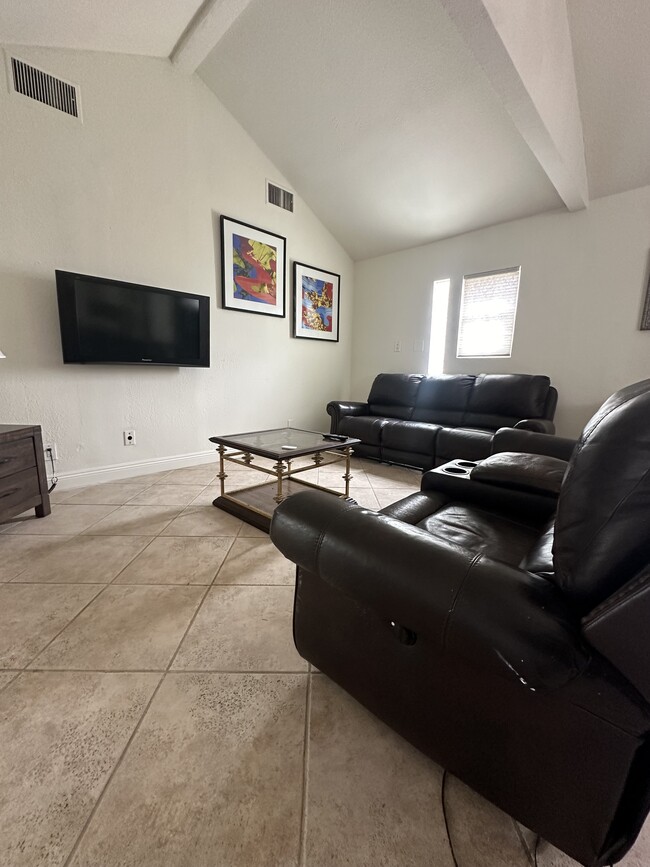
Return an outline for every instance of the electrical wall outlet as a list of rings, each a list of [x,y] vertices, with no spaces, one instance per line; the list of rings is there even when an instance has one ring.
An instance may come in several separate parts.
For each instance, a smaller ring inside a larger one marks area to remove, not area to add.
[[[56,443],[45,443],[43,446],[43,450],[46,456],[49,457],[50,453],[53,460],[58,460],[58,454],[57,447]]]
[[[401,352],[402,350],[402,345],[401,340],[395,340],[394,343],[394,352]]]
[[[132,430],[124,430],[123,434],[124,446],[132,446],[136,444],[136,432],[133,428]]]

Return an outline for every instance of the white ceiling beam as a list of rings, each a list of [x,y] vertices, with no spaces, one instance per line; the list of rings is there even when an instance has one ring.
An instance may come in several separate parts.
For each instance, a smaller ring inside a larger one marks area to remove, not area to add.
[[[440,0],[488,78],[518,130],[569,210],[578,210],[587,206],[589,200],[582,128],[566,4],[565,0]]]
[[[200,8],[178,41],[170,56],[170,60],[181,69],[190,74],[194,73],[247,7],[253,0],[207,0]]]

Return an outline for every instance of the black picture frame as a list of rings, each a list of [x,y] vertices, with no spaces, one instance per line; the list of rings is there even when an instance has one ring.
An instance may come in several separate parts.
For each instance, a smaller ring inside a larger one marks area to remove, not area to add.
[[[646,330],[650,330],[650,276],[649,276],[646,288],[644,304],[639,329],[643,331]]]
[[[269,231],[221,214],[220,218],[222,274],[222,308],[281,318],[286,317],[286,238]]]
[[[333,342],[339,342],[340,280],[340,275],[324,269],[294,261],[293,266],[293,336],[297,338]],[[332,302],[329,306],[316,303],[323,297]],[[310,297],[316,299],[310,302]]]

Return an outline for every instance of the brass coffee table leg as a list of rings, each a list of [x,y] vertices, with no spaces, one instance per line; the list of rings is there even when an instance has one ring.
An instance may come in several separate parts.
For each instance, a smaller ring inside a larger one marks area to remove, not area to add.
[[[220,481],[220,486],[221,496],[223,496],[225,492],[225,479],[228,475],[225,473],[224,460],[224,456],[226,449],[226,447],[222,445],[218,445],[219,459],[219,470],[218,477]]]
[[[275,502],[279,504],[284,499],[283,492],[283,477],[285,466],[283,460],[279,460],[273,467],[277,480],[277,495],[273,498]]]
[[[350,470],[350,462],[351,456],[353,452],[352,448],[348,447],[349,448],[344,449],[345,459],[345,474],[343,477],[345,481],[345,497],[348,498],[349,496],[349,484],[352,477]]]

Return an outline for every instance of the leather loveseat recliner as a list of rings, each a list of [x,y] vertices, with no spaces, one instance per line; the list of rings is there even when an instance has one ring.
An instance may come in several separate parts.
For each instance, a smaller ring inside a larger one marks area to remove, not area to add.
[[[473,468],[435,469],[423,474],[421,491],[377,513],[318,491],[296,494],[277,507],[271,526],[271,540],[298,566],[294,613],[294,635],[298,652],[421,750],[515,818],[586,866],[599,867],[620,860],[635,840],[650,806],[650,395],[650,380],[625,388],[611,397],[588,423],[567,464],[558,458],[498,453]]]
[[[554,433],[553,418],[557,402],[557,392],[547,376],[516,374],[468,374],[429,376],[418,374],[383,374],[376,377],[366,402],[332,401],[326,406],[331,419],[331,432],[361,439],[361,443],[355,447],[355,455],[427,469],[453,458],[480,459],[490,455],[492,437],[498,428],[509,426],[544,433]]]

